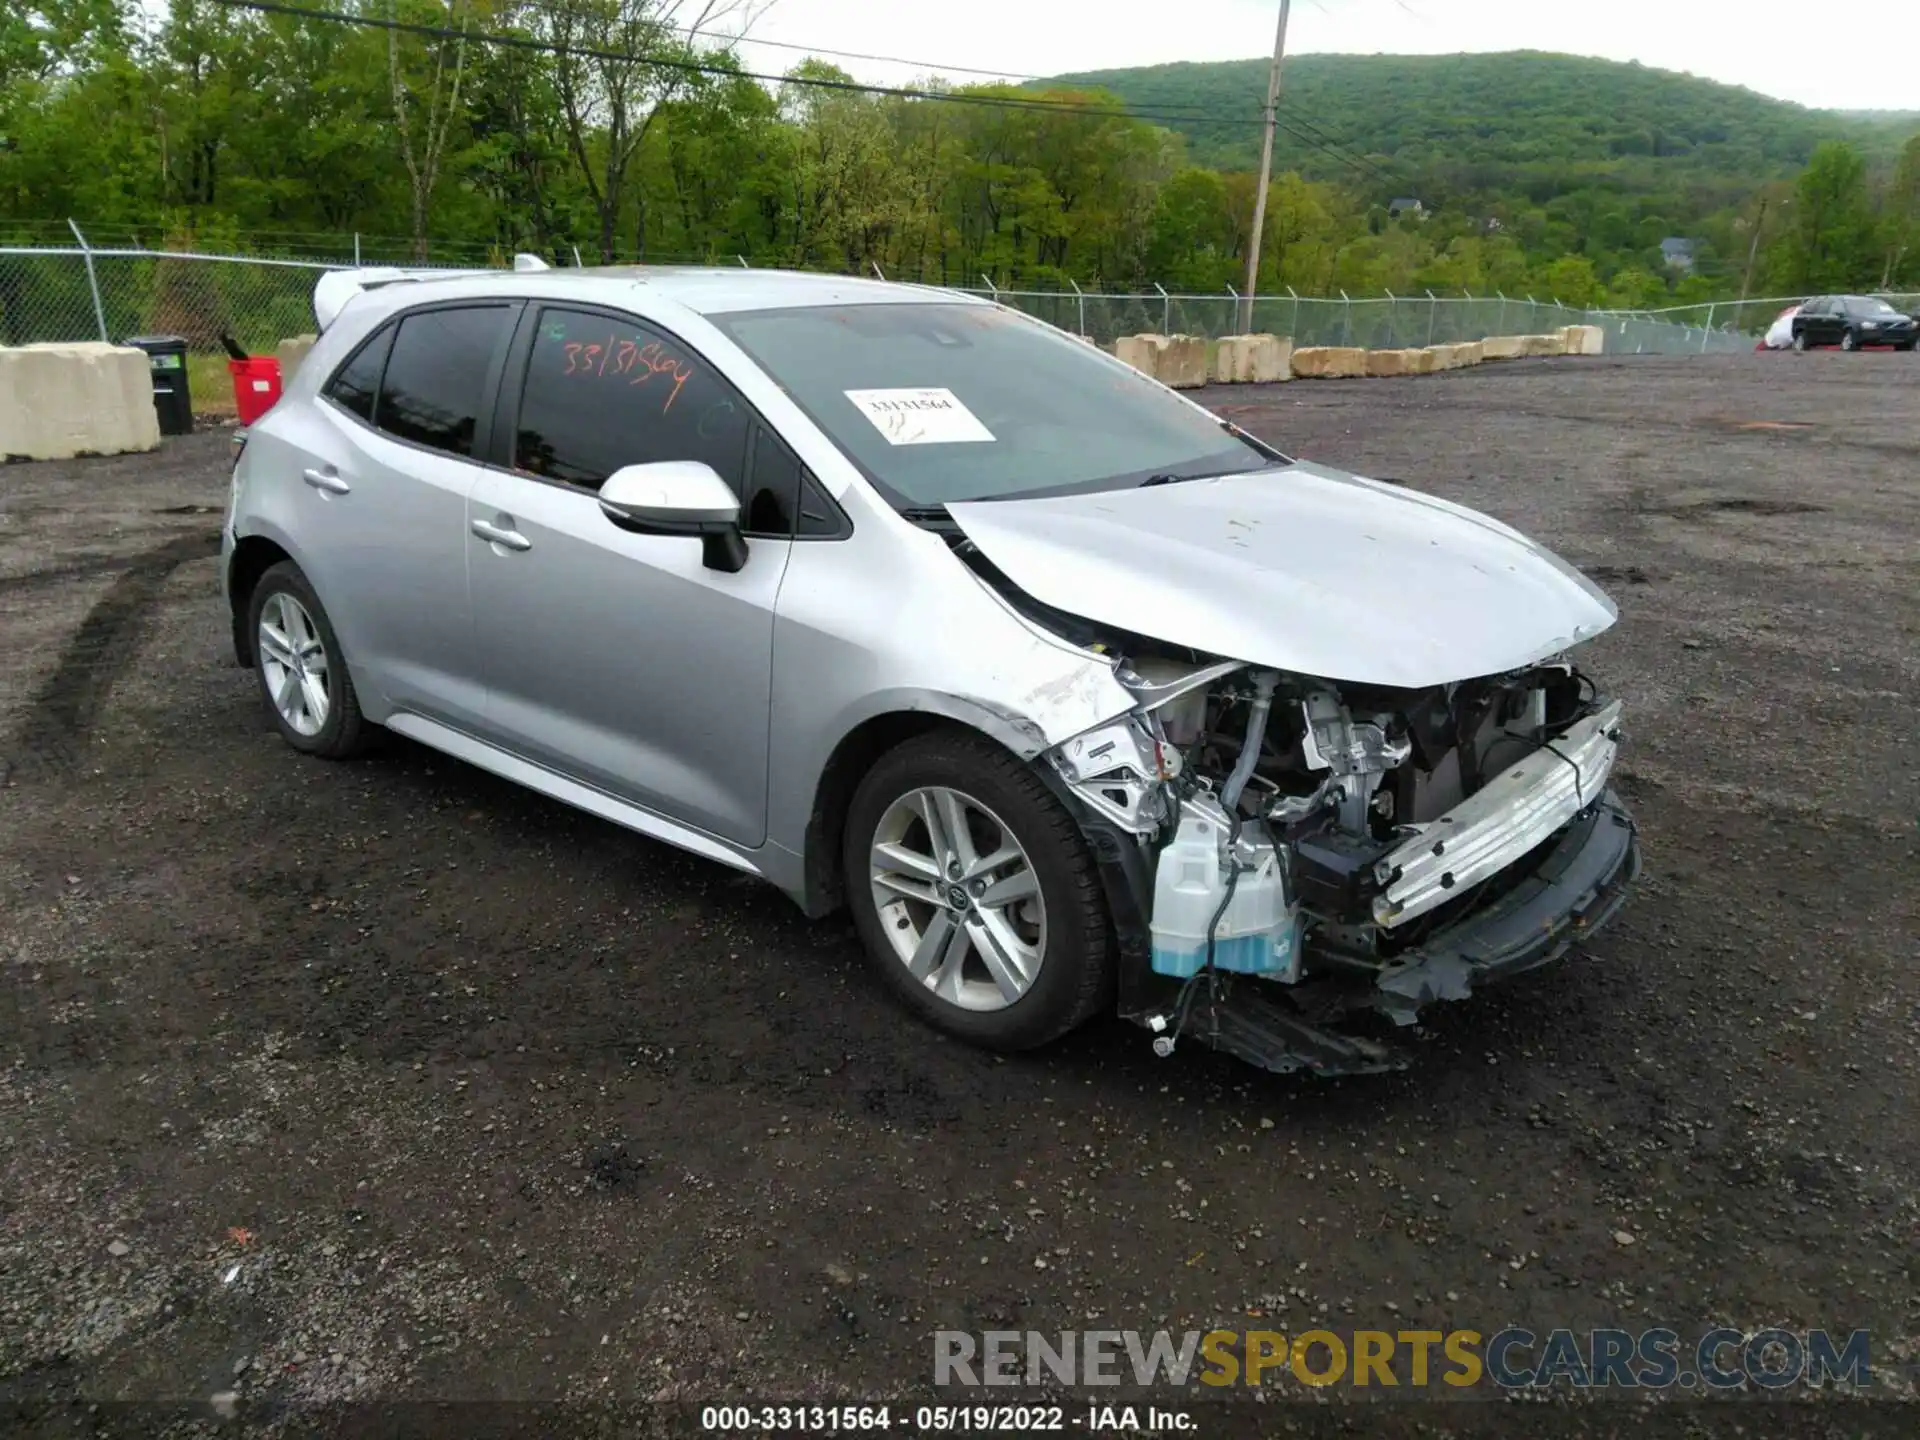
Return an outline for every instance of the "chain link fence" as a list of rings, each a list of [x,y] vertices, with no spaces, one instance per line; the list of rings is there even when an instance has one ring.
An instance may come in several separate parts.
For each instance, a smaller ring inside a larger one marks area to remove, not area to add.
[[[1292,336],[1294,344],[1397,348],[1466,342],[1497,335],[1544,333],[1577,323],[1604,327],[1608,353],[1729,353],[1749,350],[1791,298],[1771,298],[1648,311],[1586,310],[1528,297],[1313,297],[1262,295],[1249,307],[1240,296],[1179,294],[1159,290],[1128,294],[996,288],[990,281],[969,289],[1107,346],[1121,336],[1147,332],[1213,337],[1250,331]],[[280,339],[312,330],[311,294],[318,275],[351,261],[223,255],[124,247],[0,245],[0,344],[111,339],[147,334],[180,334],[196,354],[221,354],[223,333],[251,352],[270,351]],[[501,264],[507,257],[489,253],[465,259],[465,265]],[[1911,309],[1920,296],[1889,296],[1902,309]]]
[[[281,338],[313,330],[312,295],[317,277],[330,267],[318,263],[163,252],[36,247],[0,247],[0,342],[10,346],[32,343],[123,339],[142,334],[182,335],[195,352],[219,352],[221,334],[229,333],[246,349],[271,351]]]
[[[1730,353],[1751,350],[1757,333],[1745,333],[1729,313],[1716,322],[1702,306],[1698,313],[1587,310],[1532,298],[1401,296],[1321,298],[1261,295],[1250,306],[1238,295],[1197,295],[1162,292],[1123,295],[982,288],[975,290],[1106,345],[1123,336],[1146,332],[1216,337],[1249,331],[1290,336],[1296,346],[1347,346],[1374,349],[1398,349],[1477,341],[1491,336],[1546,333],[1573,324],[1596,324],[1607,330],[1609,353]],[[1762,331],[1785,300],[1751,304]]]

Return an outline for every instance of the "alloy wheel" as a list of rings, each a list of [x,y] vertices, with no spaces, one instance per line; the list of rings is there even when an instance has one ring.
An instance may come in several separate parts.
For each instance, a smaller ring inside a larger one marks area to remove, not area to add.
[[[957,1007],[974,1011],[1002,1010],[1026,996],[1039,974],[1046,952],[1046,913],[1038,879],[1025,849],[1004,822],[981,802],[959,791],[939,786],[915,789],[898,797],[883,814],[870,844],[870,882],[876,910],[895,955],[918,984]]]
[[[285,723],[301,736],[317,736],[326,723],[331,709],[328,656],[312,617],[296,597],[283,590],[270,595],[262,608],[258,634],[258,649],[262,671],[272,703]]]

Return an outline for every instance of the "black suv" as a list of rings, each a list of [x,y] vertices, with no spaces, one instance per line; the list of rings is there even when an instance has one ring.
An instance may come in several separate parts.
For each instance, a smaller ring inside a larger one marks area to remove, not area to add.
[[[1810,298],[1792,320],[1793,347],[1797,350],[1836,344],[1848,351],[1872,345],[1890,345],[1899,350],[1913,351],[1920,336],[1920,322],[1902,313],[1885,300],[1866,296],[1847,295]]]

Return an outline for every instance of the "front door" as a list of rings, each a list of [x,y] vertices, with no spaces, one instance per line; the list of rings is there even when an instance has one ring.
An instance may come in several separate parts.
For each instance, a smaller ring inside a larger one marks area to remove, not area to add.
[[[703,460],[741,493],[755,420],[743,398],[713,368],[666,333],[610,312],[550,306],[528,317],[514,346],[500,408],[513,468],[486,472],[468,496],[470,575],[475,643],[487,687],[485,734],[520,757],[747,848],[764,841],[774,608],[792,542],[787,535],[749,535],[747,564],[734,574],[705,568],[698,539],[635,535],[615,527],[600,511],[595,491],[608,474],[624,465],[669,460]]]

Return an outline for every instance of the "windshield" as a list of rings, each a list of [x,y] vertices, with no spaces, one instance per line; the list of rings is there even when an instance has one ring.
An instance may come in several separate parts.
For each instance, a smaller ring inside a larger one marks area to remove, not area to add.
[[[896,505],[912,507],[1134,485],[1153,477],[1214,475],[1260,469],[1275,462],[1211,417],[1057,330],[993,306],[939,302],[796,308],[715,316],[715,322],[777,382]]]

